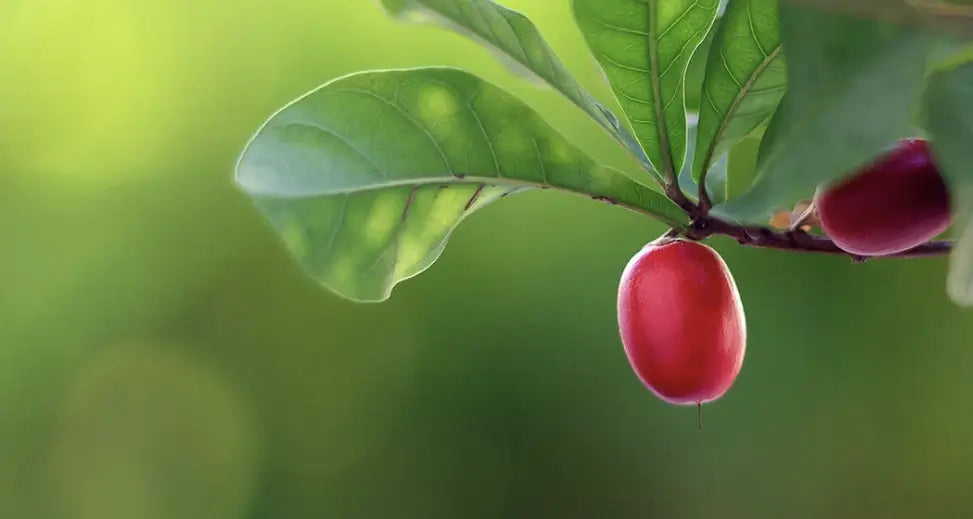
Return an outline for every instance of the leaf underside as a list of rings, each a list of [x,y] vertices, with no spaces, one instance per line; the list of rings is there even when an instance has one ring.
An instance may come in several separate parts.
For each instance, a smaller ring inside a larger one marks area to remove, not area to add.
[[[362,73],[338,79],[297,100],[273,116],[245,148],[237,167],[236,182],[250,195],[309,274],[337,294],[359,301],[386,300],[395,284],[426,269],[438,258],[452,230],[468,215],[504,195],[531,188],[552,188],[585,195],[647,213],[673,226],[685,225],[685,216],[677,206],[657,192],[612,169],[599,165],[553,130],[530,108],[498,87],[457,69],[432,68]]]
[[[923,90],[929,37],[918,24],[854,18],[839,13],[825,12],[786,2],[780,8],[782,45],[787,57],[787,91],[771,121],[761,145],[757,179],[746,193],[721,207],[721,211],[745,222],[761,223],[776,209],[790,207],[797,199],[810,196],[818,185],[848,174],[890,146],[895,140],[913,134],[911,121],[915,105]]]
[[[592,52],[602,68],[639,141],[652,164],[664,176],[681,171],[686,153],[685,89],[684,85],[686,69],[693,54],[705,37],[717,14],[719,0],[573,0],[573,6],[576,20]]]
[[[523,15],[489,0],[381,0],[387,10],[398,17],[407,17],[417,14],[438,22],[462,34],[469,36],[494,49],[520,70],[536,77],[562,94],[592,118],[644,165],[648,166],[648,160],[634,138],[613,113],[585,89],[566,68],[546,42],[532,21]]]

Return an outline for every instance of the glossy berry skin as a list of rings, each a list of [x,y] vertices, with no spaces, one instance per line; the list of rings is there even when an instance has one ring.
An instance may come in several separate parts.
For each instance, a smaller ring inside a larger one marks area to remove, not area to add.
[[[717,253],[706,245],[679,239],[660,238],[646,246],[632,258],[622,274],[618,297],[618,315],[621,337],[629,361],[640,380],[661,399],[673,404],[690,405],[712,401],[720,397],[729,389],[740,370],[744,359],[746,336],[744,312],[735,283],[726,265]]]
[[[836,245],[847,252],[864,256],[880,256],[901,252],[922,244],[944,231],[950,224],[950,207],[948,190],[933,160],[927,143],[919,138],[899,142],[896,147],[852,177],[843,180],[819,192],[815,199],[820,226]]]

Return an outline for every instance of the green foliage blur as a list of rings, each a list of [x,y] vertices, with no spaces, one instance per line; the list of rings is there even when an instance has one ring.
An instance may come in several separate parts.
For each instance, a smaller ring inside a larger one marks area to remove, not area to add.
[[[525,98],[565,134],[604,162],[633,171],[633,165],[597,126],[559,97],[513,75],[477,44],[435,28],[394,24],[374,2],[326,0],[5,0],[0,9],[0,517],[65,519],[409,518],[779,518],[964,517],[973,514],[968,492],[973,476],[973,315],[950,304],[944,292],[945,259],[867,262],[745,249],[727,240],[713,240],[736,276],[749,320],[749,353],[736,385],[723,400],[703,408],[704,432],[695,431],[695,409],[668,407],[642,388],[629,369],[617,337],[614,308],[617,279],[630,255],[665,229],[637,214],[569,195],[541,192],[511,197],[476,214],[459,229],[440,261],[424,275],[399,286],[388,304],[358,305],[341,300],[307,279],[230,178],[237,154],[258,125],[278,107],[331,78],[363,69],[445,64],[469,69]],[[609,94],[571,19],[568,0],[508,0],[535,20],[569,67],[606,102]]]

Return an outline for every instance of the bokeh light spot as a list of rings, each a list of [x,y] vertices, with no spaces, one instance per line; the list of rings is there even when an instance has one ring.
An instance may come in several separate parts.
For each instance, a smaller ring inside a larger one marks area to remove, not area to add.
[[[52,450],[50,492],[64,518],[132,519],[233,519],[245,516],[253,492],[256,464],[256,441],[249,414],[234,386],[222,375],[188,356],[157,347],[130,346],[110,349],[95,359],[68,388]]]

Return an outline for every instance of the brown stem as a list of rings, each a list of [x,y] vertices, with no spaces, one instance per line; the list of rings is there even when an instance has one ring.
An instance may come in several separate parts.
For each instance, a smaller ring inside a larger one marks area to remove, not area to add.
[[[705,173],[700,179],[698,189],[698,198],[699,202],[698,207],[698,214],[705,215],[709,212],[712,207],[712,202],[705,184],[706,177]]]
[[[697,215],[699,211],[699,208],[691,202],[682,190],[674,176],[667,175],[667,181],[664,188],[666,196],[692,217]]]
[[[707,215],[697,216],[684,234],[688,239],[701,240],[713,235],[724,235],[733,238],[741,244],[754,247],[803,252],[842,255],[859,262],[871,259],[850,253],[841,249],[830,240],[824,237],[815,236],[799,230],[783,232],[777,232],[767,228],[735,225]],[[902,252],[881,257],[886,258],[914,258],[948,254],[952,248],[952,241],[933,241]]]
[[[669,170],[664,185],[664,191],[667,197],[685,211],[691,220],[689,227],[672,229],[665,235],[673,237],[682,235],[692,240],[700,241],[714,235],[723,235],[733,238],[740,244],[753,247],[791,251],[846,256],[857,262],[864,262],[873,258],[854,254],[840,248],[828,238],[810,234],[796,227],[782,232],[763,227],[733,224],[710,215],[711,204],[703,182],[700,182],[700,204],[694,204],[681,189],[673,172]],[[953,241],[931,241],[908,250],[875,258],[916,258],[950,254],[953,247]],[[813,203],[798,220],[802,223],[813,214]]]

